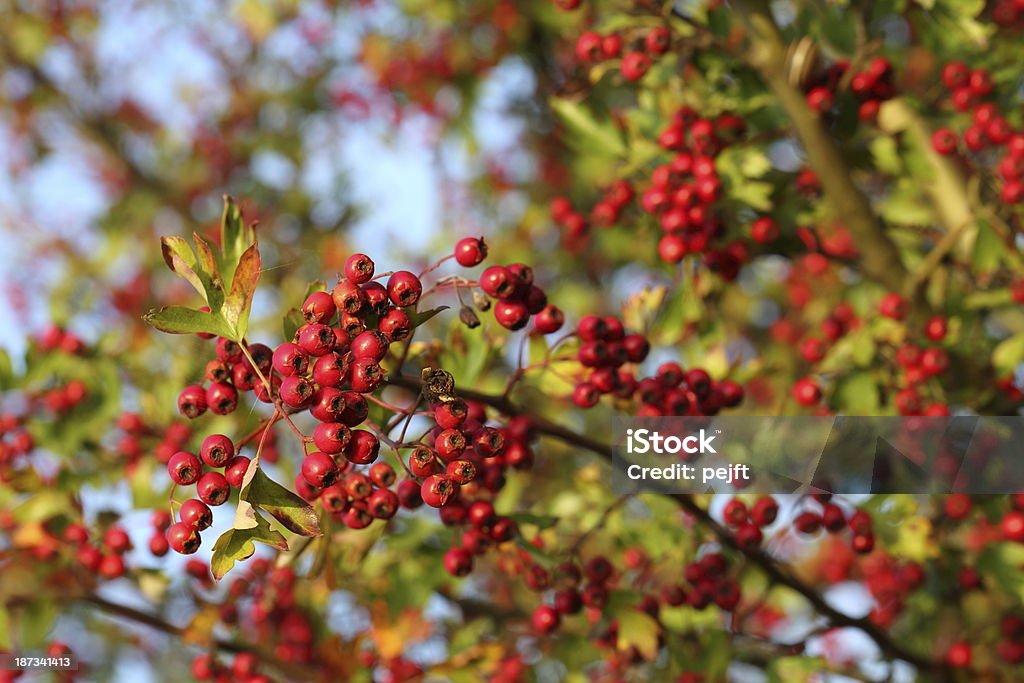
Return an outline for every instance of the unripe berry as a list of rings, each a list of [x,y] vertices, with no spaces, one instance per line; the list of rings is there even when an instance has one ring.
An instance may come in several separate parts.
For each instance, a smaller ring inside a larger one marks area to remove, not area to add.
[[[351,282],[357,284],[362,284],[371,280],[373,276],[375,267],[373,261],[366,255],[361,253],[357,253],[350,256],[345,263],[344,270],[345,277]]]
[[[467,237],[457,241],[454,251],[455,260],[463,267],[473,267],[480,264],[486,257],[488,253],[488,249],[483,237],[477,238],[471,238]]]

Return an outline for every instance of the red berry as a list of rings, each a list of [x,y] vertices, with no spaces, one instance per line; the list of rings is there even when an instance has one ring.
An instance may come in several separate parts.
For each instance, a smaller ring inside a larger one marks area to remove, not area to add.
[[[457,242],[454,251],[455,260],[463,267],[473,267],[480,264],[487,257],[488,249],[483,237],[477,238],[466,237]]]
[[[235,450],[234,445],[230,438],[222,434],[213,434],[206,437],[203,442],[200,449],[200,456],[205,464],[211,467],[223,467],[235,454]]]
[[[807,407],[817,404],[822,399],[822,392],[820,388],[814,380],[810,378],[802,378],[795,383],[792,390],[792,394],[795,400],[801,405]]]
[[[946,654],[946,660],[949,665],[955,668],[967,668],[971,665],[972,659],[972,650],[970,645],[963,641],[959,641],[950,646]]]
[[[547,605],[541,605],[537,607],[532,616],[532,621],[533,627],[538,633],[546,635],[552,633],[560,626],[561,618],[557,610],[551,606]]]
[[[497,301],[494,307],[495,318],[499,324],[508,329],[514,331],[522,329],[529,321],[530,317],[530,313],[526,304],[520,301],[509,301]]]
[[[958,140],[956,133],[947,128],[940,128],[933,133],[931,140],[932,147],[938,153],[942,155],[950,155],[956,152]]]
[[[376,461],[379,453],[380,442],[373,433],[365,430],[352,430],[350,433],[350,438],[344,449],[344,455],[346,459],[355,464],[368,464]]]
[[[299,409],[307,407],[311,403],[313,396],[313,386],[306,378],[299,376],[293,375],[284,378],[281,383],[279,393],[281,400],[286,406]]]
[[[181,522],[170,525],[165,535],[169,545],[176,552],[182,554],[191,554],[196,552],[200,546],[201,540],[198,532],[190,525]]]
[[[178,402],[178,408],[180,413],[190,419],[194,419],[207,411],[206,393],[200,385],[191,385],[184,388],[179,395]]]
[[[308,367],[308,353],[298,345],[290,342],[284,342],[274,350],[272,358],[272,367],[276,372],[285,377],[305,374]]]
[[[334,303],[338,311],[354,315],[360,312],[367,303],[367,294],[359,285],[347,279],[343,279],[336,284],[331,294]]]
[[[412,330],[412,322],[408,314],[404,311],[400,309],[392,309],[383,316],[378,323],[378,328],[388,341],[394,342],[403,340],[409,337]]]
[[[779,229],[775,220],[770,217],[763,216],[758,218],[751,224],[750,231],[751,238],[755,241],[761,243],[769,243],[779,238]]]
[[[173,455],[167,463],[167,467],[169,475],[174,482],[179,485],[186,486],[193,484],[197,481],[202,473],[202,464],[199,459],[194,454],[183,451],[179,451]]]
[[[320,357],[332,352],[337,344],[334,329],[326,325],[318,323],[310,323],[301,327],[297,332],[297,344],[303,351],[311,356]]]
[[[350,256],[346,261],[344,268],[344,276],[351,282],[357,284],[362,284],[371,280],[374,273],[374,262],[366,255],[361,253],[357,253]]]
[[[1024,542],[1024,513],[1014,510],[1005,513],[1000,523],[1000,529],[1003,536],[1006,540],[1017,542]]]
[[[456,485],[450,478],[444,475],[434,474],[425,479],[420,488],[420,494],[423,502],[432,507],[439,508],[444,506],[455,492]]]
[[[179,511],[179,517],[182,522],[200,531],[212,526],[213,516],[210,507],[202,501],[197,499],[189,499],[183,503]]]
[[[325,488],[335,483],[339,474],[337,465],[332,457],[322,452],[316,451],[306,455],[302,462],[301,472],[306,481],[319,488]]]
[[[356,336],[351,343],[351,352],[356,359],[368,361],[375,363],[381,361],[387,354],[389,347],[389,341],[380,330],[368,330]]]
[[[581,34],[577,40],[575,48],[575,53],[578,60],[585,63],[596,63],[602,60],[604,56],[602,48],[602,37],[598,34],[592,31],[588,31]]]
[[[408,271],[396,271],[389,279],[387,286],[387,292],[392,304],[402,308],[415,305],[418,301],[422,293],[422,284],[417,276]]]
[[[323,422],[315,427],[312,436],[315,446],[321,451],[330,455],[335,455],[342,452],[351,437],[349,429],[344,424],[336,422]]]
[[[447,572],[452,575],[458,577],[463,577],[467,575],[472,571],[473,563],[473,558],[471,553],[464,548],[460,547],[454,547],[447,551],[444,557],[444,565]]]
[[[205,503],[211,506],[218,506],[226,502],[230,492],[230,485],[224,475],[218,472],[207,472],[201,477],[197,483],[196,492],[200,499]]]
[[[484,270],[479,279],[479,284],[482,290],[490,296],[502,299],[512,296],[515,292],[516,288],[516,280],[512,272],[507,267],[496,265],[488,267]]]
[[[301,309],[303,316],[307,323],[327,323],[335,316],[337,309],[331,295],[326,292],[320,291],[314,291],[306,299]]]
[[[313,369],[313,381],[321,387],[336,387],[340,386],[348,371],[349,363],[346,356],[336,353],[330,353],[317,359]]]
[[[248,470],[251,461],[247,456],[238,455],[226,463],[224,473],[225,477],[231,486],[235,488],[239,488],[243,485],[244,478]]]
[[[881,315],[896,320],[903,320],[906,316],[908,307],[906,300],[898,294],[894,293],[888,293],[880,300],[879,309]]]
[[[814,87],[807,95],[806,100],[809,107],[814,111],[818,113],[823,113],[831,109],[834,103],[834,95],[827,87]]]
[[[647,73],[651,66],[651,61],[647,54],[640,52],[630,52],[623,57],[621,67],[621,72],[624,78],[628,81],[636,81],[640,79]]]

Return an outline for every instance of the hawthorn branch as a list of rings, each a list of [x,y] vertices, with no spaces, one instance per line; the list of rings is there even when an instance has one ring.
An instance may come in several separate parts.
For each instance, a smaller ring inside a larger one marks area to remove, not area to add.
[[[183,638],[187,635],[187,628],[172,624],[159,615],[114,602],[94,594],[80,598],[80,602],[93,606],[110,616],[140,624],[174,637]],[[313,681],[320,680],[324,677],[317,673],[316,669],[298,664],[284,662],[268,654],[265,648],[230,640],[216,639],[212,644],[219,650],[229,653],[249,652],[255,654],[263,663],[287,675],[290,680],[298,680]]]
[[[809,108],[803,95],[788,79],[786,65],[786,44],[770,13],[768,3],[760,0],[738,0],[734,5],[747,27],[751,43],[747,58],[774,94],[792,122],[794,129],[836,215],[852,233],[861,254],[861,268],[866,275],[894,292],[901,292],[908,278],[908,270],[902,261],[898,250],[875,215],[865,194],[856,186],[838,145],[822,124],[820,118]],[[928,307],[922,292],[915,290],[912,302],[916,311],[925,312]]]
[[[831,606],[817,591],[783,568],[778,561],[762,550],[741,547],[731,532],[712,518],[709,512],[690,494],[661,494],[670,498],[683,510],[712,532],[719,541],[741,555],[749,562],[758,568],[774,583],[788,588],[801,596],[834,626],[860,630],[873,640],[882,652],[890,658],[904,661],[937,677],[941,681],[952,680],[951,673],[943,663],[914,652],[897,641],[889,634],[866,618],[853,617]],[[537,432],[597,455],[608,463],[612,460],[612,449],[610,445],[569,429],[546,418],[523,409],[504,396],[493,395],[466,389],[456,389],[460,397],[485,404],[507,415],[527,415]],[[419,379],[396,374],[389,379],[390,384],[416,391],[422,390],[422,383]]]

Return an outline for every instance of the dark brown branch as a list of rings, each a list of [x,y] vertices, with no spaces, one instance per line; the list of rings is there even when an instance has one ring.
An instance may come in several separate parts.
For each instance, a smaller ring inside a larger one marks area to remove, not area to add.
[[[693,495],[683,494],[668,495],[680,508],[692,516],[708,529],[724,544],[742,555],[752,564],[756,566],[774,583],[787,587],[800,595],[834,626],[854,628],[863,632],[871,638],[885,655],[911,664],[923,671],[937,676],[936,680],[950,680],[949,671],[942,663],[916,653],[908,649],[868,619],[853,617],[834,608],[812,587],[805,584],[786,570],[772,557],[760,549],[752,550],[740,547],[731,532],[712,518],[707,510],[698,504]],[[457,388],[457,393],[463,398],[480,402],[508,415],[527,415],[538,432],[597,455],[609,463],[613,457],[611,446],[524,410],[505,397]],[[389,381],[394,385],[418,391],[422,385],[418,379],[404,376],[393,376]]]
[[[160,616],[111,601],[94,594],[83,597],[79,601],[98,608],[108,615],[140,624],[169,635],[180,638],[186,636],[187,628],[169,623]],[[266,665],[282,673],[286,674],[289,680],[317,681],[323,678],[315,668],[281,661],[266,653],[266,648],[227,640],[217,639],[214,643],[217,649],[229,653],[250,652],[254,654]]]

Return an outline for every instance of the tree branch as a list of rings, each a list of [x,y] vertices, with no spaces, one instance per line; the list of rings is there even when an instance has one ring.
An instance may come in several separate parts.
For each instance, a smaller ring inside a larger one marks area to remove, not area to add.
[[[911,651],[868,619],[853,617],[834,608],[812,587],[804,583],[780,566],[776,560],[760,549],[750,550],[740,546],[731,532],[713,519],[708,511],[696,502],[695,497],[689,494],[662,494],[672,499],[682,509],[707,528],[724,544],[742,555],[775,583],[786,587],[799,594],[820,614],[834,626],[854,628],[863,632],[874,641],[881,651],[889,657],[910,663],[922,671],[938,676],[937,680],[951,680],[950,672],[943,663]],[[523,409],[505,397],[457,388],[456,393],[463,398],[480,402],[508,415],[527,415],[538,432],[597,455],[608,463],[612,458],[612,449],[610,445],[574,431]],[[388,380],[393,385],[419,391],[423,385],[419,379],[397,374]]]
[[[94,594],[79,599],[82,602],[98,608],[108,615],[140,624],[169,635],[180,638],[186,635],[187,629],[167,622],[161,616],[116,603]],[[263,663],[287,675],[289,680],[317,681],[324,678],[316,669],[298,664],[284,662],[267,653],[266,648],[217,638],[213,643],[217,649],[229,653],[250,652],[256,655]]]
[[[900,257],[898,250],[873,212],[866,196],[855,184],[838,145],[823,126],[819,117],[809,108],[803,95],[787,78],[785,43],[771,15],[768,3],[760,0],[738,0],[734,5],[748,28],[751,46],[748,56],[750,64],[759,71],[764,81],[773,92],[792,122],[797,135],[836,215],[851,232],[861,255],[861,266],[864,273],[893,292],[901,292],[908,278],[908,272]],[[927,311],[927,304],[921,292],[917,291],[912,301],[916,310]]]

